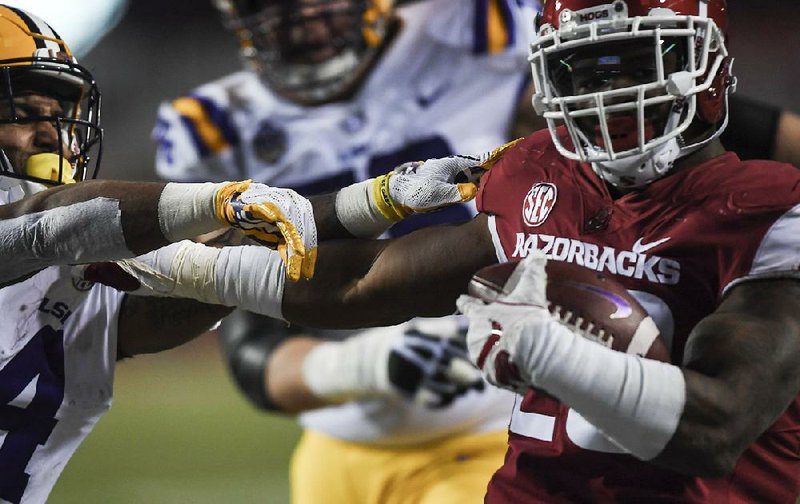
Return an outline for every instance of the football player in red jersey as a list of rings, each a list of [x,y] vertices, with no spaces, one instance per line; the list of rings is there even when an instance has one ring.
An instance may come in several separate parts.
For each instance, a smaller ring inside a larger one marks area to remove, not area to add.
[[[491,263],[528,257],[522,300],[540,301],[543,259],[573,262],[609,274],[638,296],[671,346],[672,364],[649,361],[591,344],[556,324],[543,309],[507,314],[501,305],[484,307],[465,297],[460,304],[473,320],[468,343],[490,381],[524,391],[512,415],[507,460],[488,485],[488,502],[604,502],[665,500],[687,502],[793,502],[800,491],[800,399],[800,283],[800,173],[793,166],[767,161],[744,161],[723,149],[718,137],[727,124],[727,97],[735,85],[725,41],[727,7],[724,0],[660,0],[622,1],[563,0],[545,3],[538,40],[532,45],[531,62],[538,91],[533,103],[550,128],[530,135],[495,156],[478,192],[479,215],[469,223],[421,230],[395,240],[331,242],[320,246],[315,278],[268,291],[253,288],[274,252],[262,250],[252,265],[230,250],[182,258],[204,269],[210,261],[219,271],[238,271],[236,290],[223,281],[212,287],[221,301],[307,325],[342,327],[390,324],[415,316],[447,315],[475,271]],[[498,378],[499,354],[504,351],[519,374],[514,383]],[[505,325],[496,346],[486,346],[489,319]],[[334,209],[340,201],[329,199],[315,203]]]

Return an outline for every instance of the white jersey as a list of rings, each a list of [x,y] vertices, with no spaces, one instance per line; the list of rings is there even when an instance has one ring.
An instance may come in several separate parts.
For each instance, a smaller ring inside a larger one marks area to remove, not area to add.
[[[428,0],[397,9],[404,25],[355,97],[350,100],[309,108],[286,101],[266,88],[255,74],[242,71],[196,88],[190,95],[162,104],[153,136],[158,143],[157,172],[163,178],[179,181],[218,181],[248,178],[275,186],[290,187],[305,195],[329,192],[358,181],[383,174],[405,161],[486,152],[506,142],[514,111],[529,80],[527,57],[535,12],[533,2],[469,0]],[[506,425],[513,398],[507,393],[489,387],[483,394],[471,394],[441,412],[384,403],[356,403],[303,415],[302,424],[340,438],[368,442],[412,442],[458,432],[500,428]],[[476,213],[472,203],[416,216],[396,225],[391,232],[398,235],[421,225],[468,219]]]
[[[45,501],[61,472],[76,449],[111,405],[112,385],[116,356],[117,321],[122,294],[110,288],[85,282],[68,266],[55,266],[44,269],[27,280],[0,289],[0,301],[4,314],[0,319],[0,502],[39,503]]]

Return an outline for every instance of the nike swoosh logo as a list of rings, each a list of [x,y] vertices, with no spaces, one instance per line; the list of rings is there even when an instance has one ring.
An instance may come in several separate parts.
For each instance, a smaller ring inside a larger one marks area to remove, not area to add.
[[[430,107],[433,103],[437,101],[450,89],[451,85],[448,83],[444,83],[436,88],[431,92],[423,95],[423,94],[418,95],[416,99],[420,107],[425,108]]]
[[[672,237],[667,237],[665,238],[648,243],[643,243],[642,238],[639,238],[634,244],[632,248],[633,253],[642,254],[649,250],[670,240]]]

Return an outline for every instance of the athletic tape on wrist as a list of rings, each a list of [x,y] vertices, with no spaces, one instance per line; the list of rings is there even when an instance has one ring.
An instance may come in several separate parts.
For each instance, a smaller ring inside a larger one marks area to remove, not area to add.
[[[162,248],[131,260],[117,261],[124,270],[138,279],[142,286],[131,293],[139,295],[182,297],[193,299],[203,302],[228,306],[237,306],[252,312],[282,319],[281,306],[285,280],[285,268],[278,252],[259,246],[244,246],[216,248],[185,240]]]
[[[307,355],[303,363],[303,378],[306,385],[313,394],[319,398],[332,402],[340,402],[371,397],[394,395],[394,390],[389,381],[388,372],[388,357],[391,346],[391,338],[383,334],[367,332],[347,339],[343,341],[322,343],[314,347]]]
[[[0,262],[0,281],[7,281],[52,265],[75,264],[132,257],[133,253],[127,247],[121,225],[121,213],[118,200],[106,198],[95,198],[87,201],[0,221]]]
[[[225,185],[225,183],[168,183],[162,191],[158,205],[158,217],[162,233],[168,240],[173,242],[194,237],[221,228],[222,225],[216,216],[215,205],[215,196],[218,189]]]
[[[612,350],[582,338],[553,320],[548,322],[546,330],[536,327],[528,359],[523,359],[532,383],[559,398],[614,441],[639,459],[650,460],[660,453],[675,433],[686,401],[686,385],[682,370],[673,365]],[[511,329],[523,331],[531,329],[523,323]]]
[[[406,218],[409,214],[394,202],[391,196],[390,185],[391,178],[394,174],[394,171],[374,179],[372,186],[372,199],[377,208],[383,216],[389,220],[396,222]]]
[[[194,299],[205,303],[220,304],[220,300],[216,293],[215,276],[216,263],[220,249],[209,247],[186,240],[156,250],[133,259],[122,260],[117,262],[126,272],[139,280],[141,287],[131,293],[137,295],[180,297]]]
[[[222,247],[216,266],[216,278],[217,294],[222,305],[235,306],[256,313],[283,320],[282,311],[282,303],[286,274],[285,265],[280,256],[280,252],[261,246]]]
[[[335,210],[338,219],[344,228],[354,236],[364,238],[373,238],[379,236],[395,222],[385,217],[373,202],[372,197],[372,186],[375,179],[370,179],[348,186],[340,190],[336,195]]]

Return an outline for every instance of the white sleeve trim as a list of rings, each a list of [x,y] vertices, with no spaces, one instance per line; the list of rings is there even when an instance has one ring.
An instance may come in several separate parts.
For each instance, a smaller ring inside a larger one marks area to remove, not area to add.
[[[491,235],[497,258],[499,262],[507,262],[508,260],[506,255],[503,249],[497,229],[496,224],[496,217],[493,215],[488,215],[488,228]]]

